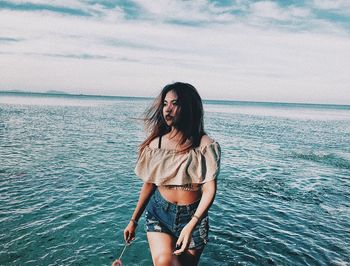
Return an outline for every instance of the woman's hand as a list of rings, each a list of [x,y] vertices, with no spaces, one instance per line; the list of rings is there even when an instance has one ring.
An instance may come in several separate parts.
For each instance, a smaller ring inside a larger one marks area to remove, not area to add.
[[[135,233],[137,224],[136,226],[135,222],[131,221],[129,223],[124,230],[124,240],[128,243],[129,243],[135,239]]]
[[[188,247],[190,243],[190,238],[191,240],[193,230],[195,226],[195,223],[192,222],[192,219],[182,230],[178,239],[176,243],[176,250],[172,253],[176,255],[181,255],[181,253],[185,251]]]

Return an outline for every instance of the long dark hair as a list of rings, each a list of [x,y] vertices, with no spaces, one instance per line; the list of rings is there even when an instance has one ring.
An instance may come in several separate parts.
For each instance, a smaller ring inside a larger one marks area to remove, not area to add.
[[[144,117],[146,131],[150,133],[144,142],[140,146],[140,154],[146,146],[154,139],[164,135],[172,130],[166,123],[163,116],[163,104],[166,94],[170,91],[175,92],[178,98],[177,102],[180,109],[178,116],[174,125],[175,128],[182,133],[182,136],[179,143],[181,145],[185,143],[188,138],[192,143],[184,150],[180,152],[185,152],[200,145],[201,138],[205,133],[204,129],[203,114],[204,114],[203,109],[202,100],[195,87],[187,83],[175,82],[176,83],[166,85],[156,99],[152,105],[145,113],[145,119]]]

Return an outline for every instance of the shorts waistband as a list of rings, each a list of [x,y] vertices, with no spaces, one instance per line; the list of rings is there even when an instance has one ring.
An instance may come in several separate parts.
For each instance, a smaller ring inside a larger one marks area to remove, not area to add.
[[[190,212],[198,207],[200,200],[198,200],[190,204],[186,205],[178,205],[170,202],[165,199],[161,194],[157,188],[154,193],[154,198],[157,203],[158,204],[162,207],[169,210],[173,211],[177,211],[177,212],[181,211],[185,211]]]

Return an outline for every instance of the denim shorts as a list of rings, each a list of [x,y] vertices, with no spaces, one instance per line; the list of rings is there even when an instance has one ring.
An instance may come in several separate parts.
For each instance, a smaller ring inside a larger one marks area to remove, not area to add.
[[[146,232],[159,232],[166,233],[172,236],[176,239],[178,238],[184,226],[190,221],[196,210],[199,204],[199,201],[188,205],[177,205],[170,202],[163,198],[157,188],[150,199],[145,211],[146,221]],[[208,241],[209,223],[208,215],[206,214],[197,224],[192,233],[192,237],[188,249],[199,249],[205,246]]]

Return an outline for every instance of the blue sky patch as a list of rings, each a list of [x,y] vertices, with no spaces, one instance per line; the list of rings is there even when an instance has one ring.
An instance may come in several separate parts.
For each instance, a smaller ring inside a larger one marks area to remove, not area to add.
[[[24,3],[12,3],[8,1],[0,1],[0,9],[6,9],[22,11],[49,11],[63,14],[79,16],[87,16],[91,15],[82,10],[73,8],[56,6],[51,5],[47,4]]]

